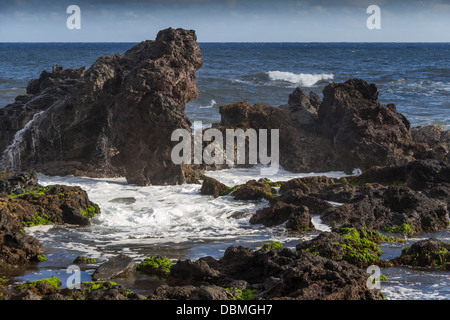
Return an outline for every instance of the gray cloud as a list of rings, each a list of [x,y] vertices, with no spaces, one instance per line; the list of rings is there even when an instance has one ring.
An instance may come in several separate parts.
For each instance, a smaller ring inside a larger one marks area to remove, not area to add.
[[[450,19],[450,1],[438,0],[427,1],[411,0],[282,0],[136,0],[129,1],[109,0],[76,0],[68,2],[53,0],[24,0],[8,1],[0,0],[0,41],[125,41],[134,42],[153,37],[160,29],[168,27],[182,27],[196,30],[200,41],[372,41],[449,41]],[[82,29],[78,33],[70,32],[65,28],[66,8],[70,4],[78,4],[82,12]],[[382,30],[368,31],[365,22],[368,16],[365,10],[371,4],[376,4],[381,7],[382,17]]]

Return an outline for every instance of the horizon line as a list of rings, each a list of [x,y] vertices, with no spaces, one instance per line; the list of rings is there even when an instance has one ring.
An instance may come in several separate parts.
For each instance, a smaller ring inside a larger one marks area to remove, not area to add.
[[[435,43],[443,44],[450,43],[450,41],[221,41],[196,41],[199,43],[209,43],[213,44],[230,43],[278,43],[280,44],[285,43],[430,43],[428,44]],[[147,38],[146,40],[134,41],[0,41],[0,44],[7,44],[12,43],[16,44],[23,43],[35,44],[40,43],[77,43],[139,43],[143,41],[152,40]]]

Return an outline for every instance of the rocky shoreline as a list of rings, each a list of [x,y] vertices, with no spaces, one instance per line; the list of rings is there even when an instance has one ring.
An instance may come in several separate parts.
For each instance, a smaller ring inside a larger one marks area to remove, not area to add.
[[[98,266],[90,281],[83,283],[79,289],[60,289],[61,281],[55,277],[16,285],[2,284],[0,298],[7,300],[84,300],[234,300],[253,299],[348,300],[385,299],[380,290],[367,288],[367,267],[374,265],[384,268],[406,266],[450,271],[450,245],[437,239],[421,240],[404,249],[399,257],[383,261],[380,244],[387,242],[402,242],[405,238],[425,232],[435,232],[448,229],[448,197],[442,192],[447,192],[449,182],[448,167],[435,160],[417,160],[405,167],[389,167],[389,176],[375,175],[371,172],[345,178],[309,177],[276,182],[266,179],[248,181],[245,185],[226,187],[213,178],[204,177],[201,193],[218,197],[226,195],[248,200],[269,199],[270,206],[254,213],[249,222],[266,226],[283,225],[292,232],[303,233],[312,229],[311,213],[333,222],[332,232],[321,232],[316,238],[298,243],[295,249],[283,247],[281,243],[268,243],[258,250],[242,247],[229,246],[222,258],[203,257],[195,261],[187,260],[172,261],[162,256],[149,257],[138,264],[131,257],[121,254]],[[2,269],[14,264],[33,264],[43,260],[39,241],[26,235],[22,227],[42,223],[72,223],[86,224],[93,215],[99,213],[99,208],[88,200],[85,193],[77,187],[50,186],[44,189],[37,184],[35,175],[28,173],[3,177],[0,184],[3,191],[2,202],[8,204],[2,207]],[[152,294],[144,296],[118,284],[114,280],[135,273],[140,273],[159,277],[162,281]],[[418,169],[432,174],[418,185],[414,177],[420,175]],[[73,264],[83,265],[97,262],[80,256]],[[63,206],[70,206],[72,215],[65,214],[60,203],[62,197],[67,200]],[[29,216],[31,212],[41,211],[49,221]],[[392,170],[406,173],[407,181],[399,180],[399,175],[392,175]],[[77,221],[73,216],[86,218]],[[332,206],[338,200],[343,204]],[[34,209],[26,211],[27,204]],[[370,205],[361,205],[370,200]],[[365,210],[373,210],[372,215]],[[380,171],[387,168],[376,168]],[[352,207],[343,209],[347,205]]]
[[[43,224],[86,225],[101,210],[81,188],[56,185],[42,188],[38,183],[35,171],[53,175],[82,175],[94,177],[126,176],[128,182],[142,186],[152,184],[180,184],[202,181],[201,194],[213,197],[230,196],[240,201],[268,200],[269,206],[253,213],[249,223],[268,227],[282,225],[291,232],[301,234],[313,230],[312,215],[318,216],[331,228],[331,232],[322,232],[314,239],[298,243],[295,248],[284,248],[281,243],[268,243],[258,250],[231,245],[221,258],[204,257],[194,261],[187,260],[171,261],[162,256],[150,257],[139,263],[124,254],[115,257],[99,266],[89,282],[82,283],[80,288],[61,288],[62,282],[55,277],[21,284],[11,284],[11,279],[0,278],[0,300],[261,300],[272,299],[291,300],[384,300],[381,290],[369,288],[367,267],[374,265],[381,267],[406,266],[450,271],[450,248],[447,243],[434,239],[420,241],[403,250],[398,258],[382,260],[380,243],[402,241],[404,237],[445,230],[449,228],[450,180],[449,152],[450,132],[439,126],[411,127],[409,121],[397,112],[394,104],[383,105],[378,100],[379,88],[360,79],[351,79],[343,83],[332,83],[325,87],[322,99],[314,93],[306,94],[298,87],[290,96],[286,105],[275,107],[264,104],[250,105],[244,101],[220,107],[221,122],[212,126],[218,129],[280,129],[280,166],[293,172],[351,171],[356,168],[362,169],[362,174],[338,179],[321,176],[292,179],[288,181],[251,180],[242,185],[228,186],[204,175],[205,170],[222,168],[199,165],[175,164],[169,159],[174,142],[169,141],[171,131],[181,128],[190,131],[191,123],[184,111],[185,104],[196,97],[195,74],[204,61],[194,31],[170,28],[159,32],[155,41],[144,41],[121,55],[99,58],[91,68],[67,69],[57,66],[29,83],[26,95],[17,97],[15,102],[0,110],[0,149],[3,153],[0,181],[0,272],[14,265],[37,264],[45,259],[40,241],[26,234],[26,227]],[[142,296],[113,281],[129,273],[143,273],[159,277],[163,282],[149,296]],[[92,263],[91,257],[80,257],[73,264]],[[15,161],[18,152],[20,161]]]

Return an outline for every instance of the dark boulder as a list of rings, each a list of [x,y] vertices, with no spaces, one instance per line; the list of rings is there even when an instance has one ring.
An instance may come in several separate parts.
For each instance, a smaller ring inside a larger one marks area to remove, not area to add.
[[[221,125],[232,127],[248,127],[256,129],[278,129],[280,134],[279,149],[280,163],[283,168],[295,172],[324,172],[338,170],[350,172],[355,168],[366,170],[373,166],[401,165],[415,159],[429,157],[426,152],[426,145],[412,140],[410,124],[406,118],[397,112],[394,104],[383,105],[378,100],[379,89],[374,85],[359,79],[352,79],[342,83],[332,83],[324,88],[322,101],[312,94],[308,96],[298,88],[289,96],[288,104],[277,107],[261,104],[252,105],[242,102],[220,107]]]
[[[232,194],[236,200],[256,200],[265,199],[270,200],[274,198],[277,191],[271,187],[269,183],[257,181],[255,180],[251,180],[240,186]]]
[[[259,299],[301,299],[305,300],[320,299],[346,300],[351,299],[362,300],[383,298],[380,292],[376,290],[369,290],[366,285],[368,274],[362,270],[344,261],[338,262],[319,256],[315,256],[304,250],[293,250],[286,248],[280,248],[254,251],[244,247],[228,247],[222,259],[207,262],[209,268],[214,269],[216,276],[211,279],[209,285],[204,282],[200,286],[214,285],[229,288],[250,289],[253,293],[253,297]],[[175,285],[171,287],[161,287],[156,290],[156,295],[166,299],[191,298],[196,299],[199,295],[190,295],[197,290],[197,279],[205,277],[192,277],[200,269],[192,263],[187,264],[179,261],[185,268],[191,268],[190,272],[185,271],[179,274],[170,273],[171,283],[176,284],[182,283],[183,286]],[[216,297],[227,298],[221,294],[217,294]],[[270,290],[264,291],[265,286],[269,286]],[[242,288],[238,283],[245,283]],[[203,270],[200,274],[204,274]]]
[[[24,227],[46,224],[69,224],[88,225],[93,216],[100,213],[100,208],[89,200],[87,193],[79,187],[59,186],[53,186],[43,187],[38,184],[36,173],[30,172],[19,174],[1,174],[0,183],[4,195],[0,197],[0,265],[7,264],[23,264],[30,261],[40,261],[42,250],[42,244],[36,239],[26,234]]]
[[[35,189],[39,187],[38,180],[36,172],[32,171],[31,172],[15,173],[0,173],[0,195],[19,194],[24,192],[27,190],[31,190]]]
[[[430,268],[444,270],[450,270],[450,244],[439,239],[429,238],[431,239],[421,240],[416,242],[412,245],[403,249],[400,256],[391,260],[394,264],[401,265],[405,265],[415,267]]]
[[[267,227],[270,227],[286,223],[286,228],[296,231],[309,231],[314,230],[314,226],[312,222],[312,218],[308,207],[300,205],[299,206],[278,201],[273,206],[258,210],[248,221],[252,224],[261,224]]]
[[[315,196],[306,195],[299,189],[290,190],[285,192],[280,196],[279,201],[298,206],[304,206],[308,207],[309,211],[312,215],[319,215],[323,212],[333,207],[330,203]]]
[[[123,254],[114,257],[99,266],[96,270],[92,276],[93,281],[105,281],[110,280],[117,277],[123,276],[131,272],[134,272],[135,268],[135,263],[133,259]]]
[[[150,298],[154,300],[233,300],[233,295],[228,291],[224,288],[214,285],[194,286],[190,285],[186,286],[174,286],[174,287],[163,285],[156,289],[154,293],[150,295]]]
[[[215,179],[214,179],[210,177],[204,176],[202,186],[200,192],[204,195],[211,195],[215,198],[216,198],[222,195],[225,195],[229,188],[225,185]]]
[[[404,234],[410,236],[424,231],[429,232],[434,232],[445,229],[449,223],[449,215],[448,208],[446,203],[437,199],[428,198],[427,196],[417,191],[412,190],[407,187],[390,186],[376,190],[359,201],[344,204],[335,208],[324,211],[321,216],[322,221],[333,226],[346,225],[344,224],[362,225],[370,229],[379,229],[390,232],[397,232],[402,226],[407,227]]]

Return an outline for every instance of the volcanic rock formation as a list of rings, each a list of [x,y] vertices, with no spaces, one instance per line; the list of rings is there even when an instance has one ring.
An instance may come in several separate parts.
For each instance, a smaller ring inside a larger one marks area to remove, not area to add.
[[[175,143],[171,141],[171,133],[176,129],[190,130],[191,123],[184,113],[185,104],[198,95],[195,72],[203,65],[201,48],[196,41],[195,31],[170,28],[159,32],[155,41],[144,41],[124,53],[99,58],[90,68],[66,69],[54,65],[52,72],[43,71],[39,78],[29,82],[26,95],[18,96],[13,103],[0,110],[0,151],[3,155],[2,168],[11,171],[23,171],[31,169],[49,175],[82,175],[94,177],[126,176],[128,182],[140,185],[186,183],[189,178],[184,165],[175,165],[171,160],[171,151]]]

